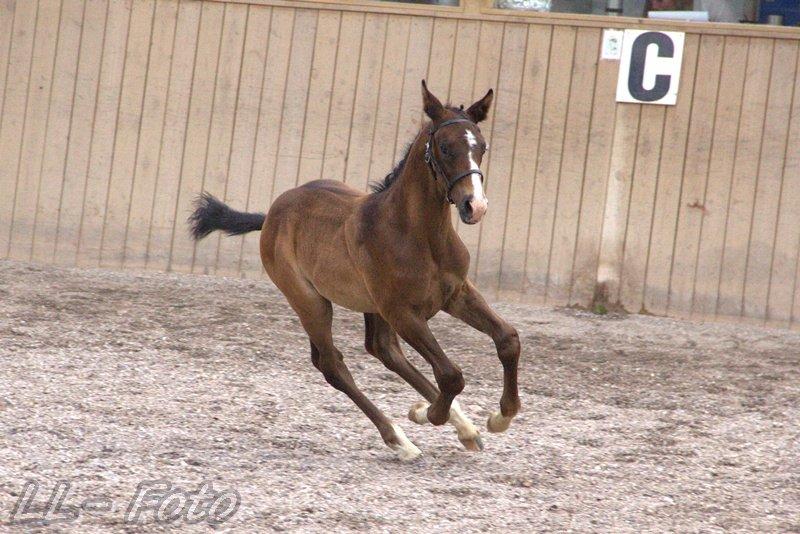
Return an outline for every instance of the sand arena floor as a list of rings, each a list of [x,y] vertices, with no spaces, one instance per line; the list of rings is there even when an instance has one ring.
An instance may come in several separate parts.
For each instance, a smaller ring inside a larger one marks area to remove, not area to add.
[[[385,447],[371,424],[344,395],[330,388],[311,364],[305,335],[283,297],[267,282],[180,275],[142,274],[56,268],[1,261],[0,266],[0,530],[18,531],[9,518],[28,478],[39,483],[42,502],[60,479],[70,483],[66,506],[100,498],[112,503],[112,510],[80,510],[76,520],[54,524],[58,529],[82,532],[169,530],[146,513],[140,526],[125,524],[124,513],[140,482],[162,478],[187,491],[211,480],[216,490],[235,489],[241,497],[240,508],[219,530],[322,532],[338,531],[449,532],[484,531],[575,531],[800,532],[800,333],[731,325],[696,324],[647,316],[597,316],[583,311],[500,304],[495,307],[519,329],[524,348],[520,380],[524,411],[505,435],[485,435],[483,453],[464,453],[451,427],[416,426],[404,417],[418,395],[364,351],[362,316],[336,309],[335,339],[363,390],[394,419],[425,454],[419,460],[404,465]],[[502,373],[489,339],[446,316],[436,316],[431,325],[448,354],[462,366],[467,384],[460,403],[480,426],[499,399]],[[407,349],[413,361],[429,372],[421,358]],[[207,523],[181,528],[208,532]]]

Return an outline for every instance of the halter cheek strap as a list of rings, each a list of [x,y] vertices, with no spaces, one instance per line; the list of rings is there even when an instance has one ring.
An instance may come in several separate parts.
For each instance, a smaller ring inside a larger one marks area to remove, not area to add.
[[[429,131],[429,137],[426,146],[424,159],[431,169],[435,178],[440,175],[444,179],[446,187],[446,198],[452,205],[454,203],[450,195],[451,191],[459,181],[473,174],[478,174],[483,182],[484,177],[483,173],[478,169],[472,169],[452,177],[448,177],[441,169],[441,167],[433,155],[433,151],[432,144],[434,140],[434,136],[437,131],[449,125],[459,123],[466,123],[475,125],[472,121],[462,118],[455,118],[440,123],[437,128],[432,125]]]

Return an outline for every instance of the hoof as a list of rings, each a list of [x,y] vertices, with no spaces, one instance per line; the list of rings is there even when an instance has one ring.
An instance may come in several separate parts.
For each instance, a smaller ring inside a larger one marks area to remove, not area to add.
[[[402,429],[396,425],[392,425],[395,435],[395,442],[387,442],[387,444],[397,455],[401,461],[412,461],[422,454],[419,448],[414,445],[406,436]]]
[[[454,400],[451,406],[449,422],[457,429],[459,440],[467,450],[477,452],[483,450],[483,443],[478,430],[462,410],[460,404]]]
[[[427,402],[421,401],[414,404],[410,409],[408,414],[408,418],[413,422],[422,425],[428,424],[429,422],[427,412],[429,405]]]
[[[405,447],[397,445],[390,445],[397,455],[398,459],[404,462],[409,462],[414,460],[419,457],[422,453],[420,449],[416,447],[413,443],[409,442],[411,447]]]
[[[473,452],[479,452],[484,450],[484,445],[481,437],[478,435],[473,438],[469,438],[463,439],[459,436],[459,440],[462,444],[466,450]]]
[[[509,428],[512,418],[504,416],[499,412],[494,412],[488,419],[487,424],[487,428],[489,432],[496,433],[504,432]]]

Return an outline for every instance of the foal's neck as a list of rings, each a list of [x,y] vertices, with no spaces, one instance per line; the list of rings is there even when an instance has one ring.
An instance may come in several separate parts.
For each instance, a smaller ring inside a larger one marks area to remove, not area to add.
[[[446,195],[439,179],[434,177],[429,167],[424,160],[426,137],[424,133],[428,130],[424,129],[415,139],[407,156],[405,164],[393,187],[389,191],[387,208],[392,209],[397,209],[410,226],[418,228],[424,232],[434,232],[436,236],[448,237],[448,231],[453,229],[450,213],[450,205],[446,200]]]

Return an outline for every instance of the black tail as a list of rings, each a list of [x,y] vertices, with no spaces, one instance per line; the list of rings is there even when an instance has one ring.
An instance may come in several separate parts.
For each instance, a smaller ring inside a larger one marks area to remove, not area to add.
[[[192,236],[195,240],[199,240],[216,230],[220,230],[231,236],[243,234],[254,231],[261,230],[266,216],[262,213],[245,213],[234,210],[210,194],[204,191],[195,201],[195,210],[188,219]]]

